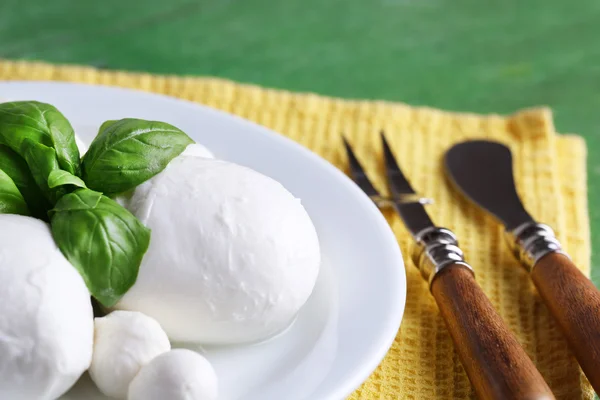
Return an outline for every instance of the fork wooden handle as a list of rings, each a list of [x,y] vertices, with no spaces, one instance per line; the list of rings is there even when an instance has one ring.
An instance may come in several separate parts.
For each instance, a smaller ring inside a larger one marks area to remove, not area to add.
[[[531,272],[532,279],[541,297],[558,323],[582,369],[596,392],[600,394],[600,293],[591,281],[581,273],[568,257],[559,253],[550,253],[540,259]]]
[[[500,400],[529,400],[554,399],[552,392],[535,366],[515,337],[498,314],[475,280],[471,272],[463,266],[455,264],[442,269],[433,280],[431,290],[449,330],[460,358],[477,396],[481,399]]]

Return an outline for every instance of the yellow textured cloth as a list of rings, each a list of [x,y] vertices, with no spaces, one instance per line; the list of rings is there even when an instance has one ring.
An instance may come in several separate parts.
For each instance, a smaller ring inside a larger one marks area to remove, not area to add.
[[[443,178],[442,155],[453,143],[469,138],[491,138],[508,144],[514,153],[517,185],[526,206],[536,218],[553,226],[564,246],[579,267],[589,276],[590,241],[586,191],[585,144],[579,137],[556,135],[551,114],[547,109],[526,110],[509,117],[453,113],[384,102],[352,101],[272,90],[210,78],[190,78],[103,71],[85,67],[59,66],[37,63],[0,61],[0,80],[56,80],[120,86],[164,94],[198,102],[236,114],[273,129],[303,144],[342,169],[347,166],[339,135],[343,131],[353,144],[370,175],[383,191],[381,156],[378,132],[384,129],[403,168],[417,190],[436,201],[429,209],[436,223],[451,229],[458,235],[467,258],[476,271],[478,282],[525,348],[559,399],[591,399],[593,393],[547,310],[536,294],[525,274],[504,245],[502,228],[481,212],[454,194]],[[352,395],[351,399],[464,399],[473,397],[472,389],[454,350],[452,342],[427,287],[410,260],[406,258],[408,289],[405,315],[395,342],[383,362],[369,379]],[[397,236],[403,251],[407,255],[411,239],[396,216],[390,213],[387,217]]]

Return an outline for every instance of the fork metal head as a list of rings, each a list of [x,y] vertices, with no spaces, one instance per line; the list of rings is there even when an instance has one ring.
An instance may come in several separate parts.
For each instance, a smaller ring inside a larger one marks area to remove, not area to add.
[[[351,177],[357,184],[371,199],[377,203],[376,199],[384,199],[375,188],[369,179],[364,170],[362,166],[358,160],[351,146],[344,136],[343,141],[345,146],[350,168]]]
[[[414,190],[398,165],[383,132],[381,132],[381,139],[384,153],[385,167],[390,196],[383,196],[377,191],[367,175],[347,140],[344,138],[344,143],[348,157],[351,175],[353,179],[357,184],[375,203],[379,208],[392,206],[399,214],[410,231],[415,236],[424,229],[434,226],[423,206],[434,202],[430,199],[419,196]]]
[[[453,233],[446,229],[435,226],[425,211],[424,205],[431,204],[432,200],[418,195],[414,190],[402,172],[382,131],[381,137],[384,153],[386,174],[391,197],[383,196],[377,191],[365,172],[348,142],[344,137],[344,143],[348,157],[351,176],[355,182],[375,203],[380,208],[391,206],[396,210],[416,241],[413,247],[412,258],[424,278],[430,285],[441,270],[451,265],[460,265],[472,272],[472,268],[464,261],[463,254]]]

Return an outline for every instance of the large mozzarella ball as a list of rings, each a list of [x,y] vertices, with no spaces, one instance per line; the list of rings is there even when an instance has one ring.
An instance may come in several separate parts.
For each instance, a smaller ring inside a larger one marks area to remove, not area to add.
[[[205,158],[215,158],[211,151],[206,147],[200,144],[196,143],[191,143],[193,144],[188,145],[184,151],[181,155],[182,156],[202,157]]]
[[[150,246],[143,260],[136,283],[118,304],[118,308],[141,311],[155,318],[174,341],[217,343],[237,343],[261,340],[281,331],[290,324],[311,293],[317,278],[320,262],[319,244],[315,228],[301,203],[278,182],[253,170],[229,162],[195,157],[177,157],[163,172],[136,188],[129,204],[130,210],[153,231]]]
[[[126,399],[129,385],[140,369],[155,357],[170,350],[170,344],[166,334],[155,320],[139,312],[123,311],[115,311],[104,317],[95,319],[95,328],[94,351],[91,366],[89,371],[92,379],[103,394],[118,399]]]
[[[197,353],[186,349],[176,349],[158,356],[147,365],[141,369],[130,385],[129,390],[128,400],[216,400],[218,393],[218,379],[212,366],[204,357]]]
[[[192,143],[186,147],[179,157],[191,157],[214,158],[214,156],[210,150],[206,147],[200,144]],[[135,191],[136,190],[131,190],[120,194],[115,197],[115,201],[116,201],[122,206],[127,208],[130,201]],[[80,146],[80,153],[82,148]]]
[[[54,242],[48,225],[40,220],[18,215],[1,214],[0,222],[0,399],[21,400],[52,400],[58,398],[70,388],[90,365],[92,357],[93,335],[93,313],[89,293],[82,278],[74,267],[67,261]]]

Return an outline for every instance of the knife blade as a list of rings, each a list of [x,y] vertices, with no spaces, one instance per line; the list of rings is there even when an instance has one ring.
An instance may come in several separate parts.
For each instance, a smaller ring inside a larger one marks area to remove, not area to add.
[[[497,218],[506,228],[508,243],[517,259],[524,265],[544,302],[558,323],[582,369],[595,390],[600,394],[600,293],[590,280],[582,274],[563,250],[551,227],[536,222],[525,209],[517,193],[513,175],[512,158],[510,149],[504,145],[496,142],[478,140],[459,143],[447,151],[445,158],[445,165],[449,178],[464,196]]]
[[[506,168],[505,165],[512,165],[512,156],[510,151],[507,147],[494,142],[480,140],[465,142],[455,146],[448,151],[445,158],[446,168],[452,181],[459,187],[465,196],[478,205],[487,210],[504,224],[508,230],[512,230],[525,223],[534,221],[525,209],[517,193],[511,168]]]

